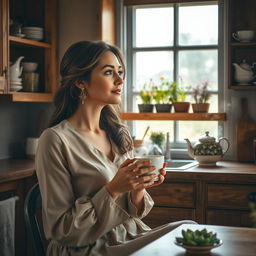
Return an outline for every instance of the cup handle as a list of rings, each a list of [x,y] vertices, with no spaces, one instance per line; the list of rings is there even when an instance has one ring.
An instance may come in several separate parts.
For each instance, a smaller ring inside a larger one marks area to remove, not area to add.
[[[223,140],[225,140],[227,143],[227,148],[223,153],[223,155],[227,152],[230,146],[230,143],[228,139],[224,137],[220,137],[222,138],[219,138],[219,142]]]
[[[234,33],[236,32],[232,33],[232,36],[235,40],[240,41],[240,39],[238,38],[236,33]]]

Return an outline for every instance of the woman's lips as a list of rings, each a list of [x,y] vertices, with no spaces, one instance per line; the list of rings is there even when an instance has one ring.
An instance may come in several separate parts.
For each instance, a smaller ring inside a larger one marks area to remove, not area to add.
[[[112,93],[116,94],[121,95],[122,90],[120,89],[116,89],[118,90],[113,90]]]

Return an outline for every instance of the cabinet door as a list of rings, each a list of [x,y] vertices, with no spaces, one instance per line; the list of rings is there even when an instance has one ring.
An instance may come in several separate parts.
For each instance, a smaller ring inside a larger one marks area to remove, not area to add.
[[[154,207],[151,211],[143,220],[146,224],[152,228],[154,228],[161,225],[176,221],[185,220],[195,220],[195,211],[194,209],[176,208],[158,207]]]
[[[115,9],[115,0],[100,0],[99,5],[99,21],[100,29],[99,27],[100,33],[100,39],[107,42],[111,44],[115,44],[116,42],[116,28]]]
[[[247,227],[251,227],[252,225],[249,215],[249,212],[247,211],[224,210],[223,210],[208,210],[206,214],[206,224],[213,225],[233,226],[236,226],[241,227],[239,226]]]
[[[4,92],[6,90],[5,86],[7,77],[6,76],[7,72],[8,54],[8,14],[7,10],[8,8],[8,4],[7,0],[0,0],[0,94]]]

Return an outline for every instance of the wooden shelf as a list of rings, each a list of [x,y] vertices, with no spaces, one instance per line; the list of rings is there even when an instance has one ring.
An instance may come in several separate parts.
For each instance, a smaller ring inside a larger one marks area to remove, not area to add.
[[[49,93],[39,93],[21,92],[11,92],[8,94],[0,94],[0,99],[1,101],[16,102],[52,102],[53,100],[53,94]]]
[[[225,121],[226,119],[226,113],[121,113],[121,119],[126,120],[175,120],[179,120],[190,121],[188,120],[195,121]]]
[[[240,47],[256,47],[256,42],[233,42],[232,41],[231,46]]]
[[[36,41],[28,39],[16,37],[14,36],[9,36],[10,43],[20,45],[26,46],[30,46],[46,48],[51,48],[51,44],[43,42]]]
[[[230,89],[237,90],[246,90],[244,89],[249,90],[256,90],[256,85],[233,85],[229,86]]]

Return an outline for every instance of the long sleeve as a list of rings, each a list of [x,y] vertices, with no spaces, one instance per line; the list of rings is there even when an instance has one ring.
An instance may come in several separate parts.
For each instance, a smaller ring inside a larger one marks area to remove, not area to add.
[[[65,157],[67,149],[63,144],[59,136],[52,129],[47,129],[41,136],[36,157],[36,170],[39,182],[43,204],[43,218],[46,237],[60,242],[68,246],[85,246],[95,241],[101,236],[126,220],[130,218],[129,214],[116,203],[111,197],[104,186],[91,197],[85,196],[76,199],[74,194],[71,174],[69,168],[68,163]]]

